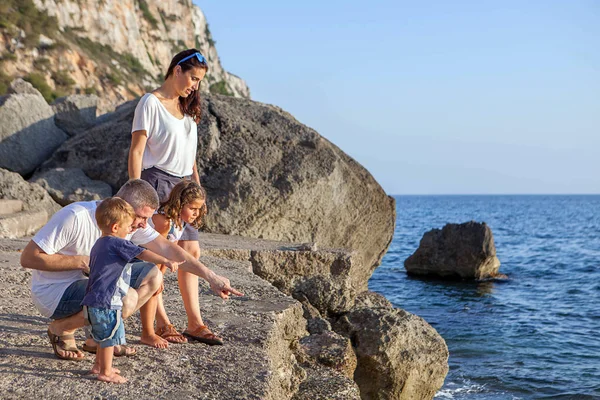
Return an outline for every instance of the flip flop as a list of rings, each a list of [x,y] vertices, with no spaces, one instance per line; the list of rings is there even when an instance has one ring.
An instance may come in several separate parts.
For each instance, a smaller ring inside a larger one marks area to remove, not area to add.
[[[53,348],[54,354],[60,359],[74,361],[82,361],[86,357],[80,357],[66,356],[59,354],[59,350],[70,352],[79,352],[80,350],[75,346],[71,345],[67,345],[64,340],[75,340],[74,335],[72,334],[59,336],[54,334],[48,328],[47,333]]]
[[[120,345],[119,350],[117,350],[117,346],[114,346],[114,356],[116,357],[120,357],[125,356],[130,357],[136,355],[137,351],[134,347],[129,347],[124,345]],[[97,350],[97,346],[90,346],[84,343],[82,346],[82,350],[94,354],[96,354]],[[128,349],[131,349],[131,351],[127,352]]]
[[[155,334],[168,341],[168,342],[178,344],[183,343],[187,343],[188,341],[186,337],[178,332],[172,324],[169,324],[157,329],[155,332]],[[176,340],[173,338],[178,338],[181,340]]]
[[[211,345],[224,345],[223,339],[217,336],[209,330],[211,329],[204,325],[191,332],[189,332],[186,330],[182,333],[184,337],[185,336],[190,339]]]

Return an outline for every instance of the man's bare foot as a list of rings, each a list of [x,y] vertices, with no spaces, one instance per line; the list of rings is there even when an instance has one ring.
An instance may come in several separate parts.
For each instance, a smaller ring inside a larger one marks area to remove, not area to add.
[[[157,335],[153,333],[151,334],[153,335],[145,335],[143,334],[140,339],[141,343],[145,344],[152,347],[159,348],[168,348],[168,342],[164,339]]]
[[[122,384],[128,382],[128,380],[117,373],[115,373],[113,368],[113,374],[109,375],[98,374],[97,379],[101,381],[111,383]]]

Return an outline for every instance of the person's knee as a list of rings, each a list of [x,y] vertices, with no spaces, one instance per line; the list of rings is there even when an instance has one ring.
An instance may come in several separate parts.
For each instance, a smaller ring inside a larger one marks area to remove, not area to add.
[[[148,274],[146,277],[145,282],[148,285],[149,291],[153,293],[159,290],[162,284],[163,280],[163,275],[161,271],[157,268],[153,268]]]
[[[181,247],[196,260],[200,258],[201,254],[201,251],[199,246],[197,242],[185,241],[183,242],[179,242]]]

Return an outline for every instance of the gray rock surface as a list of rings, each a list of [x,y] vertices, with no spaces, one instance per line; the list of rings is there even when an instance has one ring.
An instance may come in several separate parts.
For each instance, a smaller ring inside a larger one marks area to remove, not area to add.
[[[39,91],[34,88],[32,84],[20,78],[16,78],[18,79],[13,80],[10,85],[7,91],[8,94],[29,94],[40,95]]]
[[[272,241],[235,236],[201,233],[200,243],[205,254],[237,260],[249,261],[255,274],[270,282],[283,292],[301,301],[307,300],[323,316],[337,315],[350,310],[354,303],[354,299],[357,294],[367,289],[367,279],[364,268],[357,262],[354,254],[343,250],[322,248],[316,251],[305,250],[305,246],[301,244]]]
[[[205,322],[216,332],[222,335],[226,342],[224,346],[208,346],[197,343],[170,346],[168,350],[154,349],[138,344],[141,325],[137,315],[126,321],[127,341],[138,348],[138,356],[115,359],[115,364],[131,382],[124,385],[102,384],[86,374],[94,361],[90,354],[83,362],[66,362],[54,358],[46,333],[48,319],[39,316],[32,303],[29,291],[30,272],[18,266],[19,253],[14,250],[25,245],[26,241],[0,241],[0,272],[2,276],[0,303],[0,334],[2,338],[0,349],[0,384],[3,399],[42,398],[78,399],[82,398],[157,399],[179,398],[218,399],[264,399],[277,400],[291,398],[307,375],[298,364],[293,354],[293,344],[305,334],[300,304],[249,272],[243,263],[209,258],[202,259],[209,267],[232,278],[232,282],[246,294],[243,298],[232,299],[226,302],[210,294],[207,286],[202,283],[200,301]],[[176,274],[167,273],[166,277],[165,303],[172,321],[180,330],[185,326],[186,317],[177,287]],[[83,340],[83,333],[79,332],[77,338]]]
[[[77,168],[56,168],[37,172],[30,180],[30,182],[36,183],[43,187],[51,196],[54,200],[62,206],[78,201],[86,201],[103,199],[112,196],[112,188],[106,183],[88,178],[82,170]]]
[[[96,121],[96,112],[99,98],[95,95],[84,95],[74,94],[57,99],[52,105],[55,115],[55,124],[70,136],[74,136],[85,131],[94,125]]]
[[[448,350],[444,340],[428,323],[419,317],[399,309],[376,308],[378,309],[361,308],[352,311],[341,317],[334,326],[335,330],[351,339],[357,356],[358,363],[354,378],[360,388],[361,398],[365,400],[378,399],[400,399],[404,400],[431,399],[441,387],[448,372]]]
[[[325,366],[332,368],[340,372],[352,380],[357,364],[357,358],[352,347],[349,339],[334,332],[324,332],[324,333],[312,335],[305,337],[300,340],[300,349],[305,357]]]
[[[332,369],[321,366],[318,364],[303,364],[308,377],[301,383],[298,391],[292,398],[292,400],[361,400],[359,388],[355,382],[341,373]]]
[[[206,226],[210,231],[294,242],[314,242],[320,247],[348,248],[356,251],[361,263],[365,283],[389,246],[393,233],[395,221],[394,202],[363,167],[313,130],[303,125],[281,109],[248,100],[215,95],[205,97],[202,120],[199,126],[199,148],[197,158],[202,182],[208,193],[209,214]],[[82,168],[90,178],[105,181],[116,189],[127,180],[127,154],[130,142],[130,130],[135,106],[134,102],[125,104],[115,115],[102,118],[100,123],[87,132],[72,139],[56,152],[45,167]]]
[[[40,185],[34,183],[30,183],[24,180],[19,174],[5,170],[0,168],[0,199],[21,200],[25,211],[33,211],[42,210],[46,211],[49,217],[61,208]]]
[[[434,229],[425,233],[420,242],[419,248],[411,256],[406,259],[404,264],[408,274],[425,276],[430,275],[446,278],[475,279],[481,279],[490,278],[498,275],[500,262],[496,256],[496,251],[492,231],[486,224],[471,221],[463,224],[447,224],[441,229]]]
[[[46,102],[39,92],[32,93],[29,87],[22,83],[14,83],[13,90],[19,92],[0,97],[0,157],[0,167],[25,175],[31,173],[36,167],[49,158],[52,154],[68,137],[63,131],[56,127],[54,120],[54,113],[52,109]]]

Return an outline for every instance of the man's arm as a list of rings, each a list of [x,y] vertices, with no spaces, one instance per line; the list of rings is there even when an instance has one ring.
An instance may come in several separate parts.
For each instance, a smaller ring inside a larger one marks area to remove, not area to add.
[[[231,293],[240,296],[244,294],[231,287],[228,279],[216,274],[176,244],[159,235],[153,240],[141,246],[144,247],[170,260],[185,260],[180,266],[180,269],[198,276],[206,280],[210,285],[212,291],[223,299],[227,299]]]
[[[89,256],[71,256],[59,254],[46,254],[32,239],[27,245],[22,252],[20,260],[22,267],[32,269],[43,271],[63,271],[78,270],[89,274]]]

